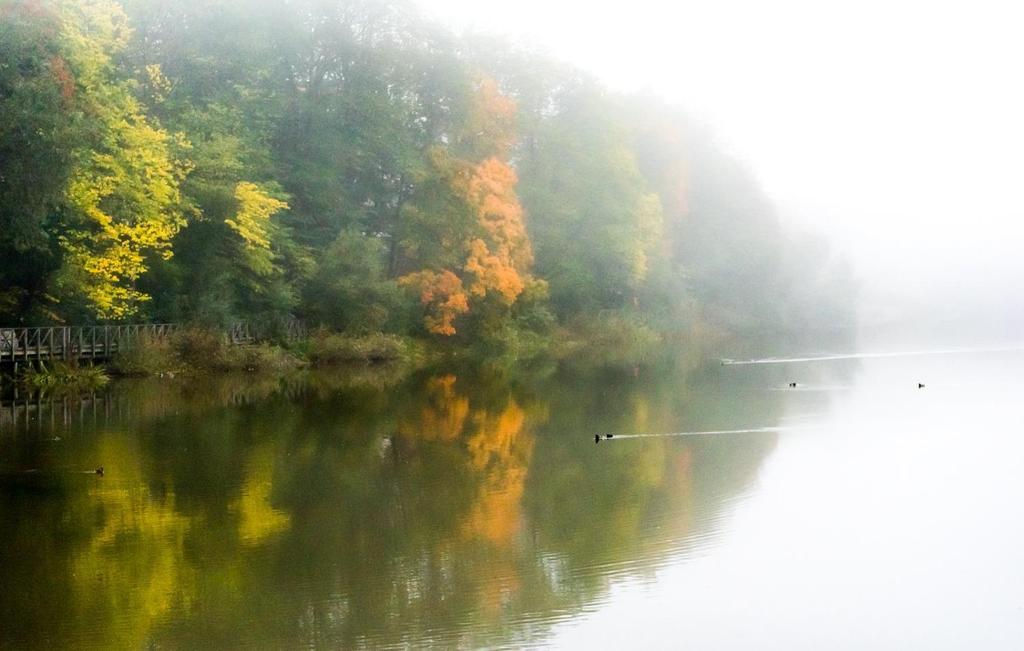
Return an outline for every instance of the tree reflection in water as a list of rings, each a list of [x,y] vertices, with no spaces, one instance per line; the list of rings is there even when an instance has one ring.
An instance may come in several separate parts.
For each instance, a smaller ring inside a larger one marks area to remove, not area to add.
[[[314,374],[282,381],[248,377],[176,384],[136,382],[113,388],[121,413],[59,427],[60,443],[48,442],[42,431],[9,432],[0,461],[0,561],[9,587],[0,593],[0,644],[40,646],[95,645],[104,647],[325,645],[508,644],[542,640],[550,625],[601,603],[617,579],[650,579],[656,569],[711,541],[725,506],[744,491],[777,440],[771,433],[709,438],[653,438],[593,446],[594,431],[649,432],[764,425],[780,418],[779,392],[725,389],[712,372],[668,366],[637,370],[564,370],[538,380],[462,371],[401,379],[374,368],[368,375]],[[62,471],[102,463],[108,472],[101,478]],[[45,471],[30,482],[16,471],[27,466]]]

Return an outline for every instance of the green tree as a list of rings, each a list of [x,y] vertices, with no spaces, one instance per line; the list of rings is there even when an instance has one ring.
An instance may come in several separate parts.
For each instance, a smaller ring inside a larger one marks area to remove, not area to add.
[[[408,326],[407,301],[395,280],[388,277],[386,247],[385,242],[379,238],[367,235],[355,229],[345,229],[325,250],[316,273],[309,285],[305,301],[307,313],[317,322],[338,330],[360,333],[379,331],[404,331]]]
[[[523,199],[536,252],[536,272],[550,283],[552,303],[562,315],[634,306],[659,253],[658,244],[662,228],[661,199],[652,191],[641,173],[625,127],[617,121],[609,100],[594,89],[573,94],[556,114],[543,121],[520,165]]]
[[[39,2],[4,0],[0,3],[0,168],[0,316],[7,324],[27,319],[44,319],[53,305],[47,292],[49,279],[60,263],[60,254],[51,235],[60,223],[64,192],[76,161],[75,153],[85,137],[85,119],[78,96],[77,88],[59,37],[61,26],[59,12]]]

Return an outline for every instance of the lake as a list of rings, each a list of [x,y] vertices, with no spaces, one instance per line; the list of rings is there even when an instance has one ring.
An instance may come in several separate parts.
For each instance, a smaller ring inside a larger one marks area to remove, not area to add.
[[[102,394],[66,399],[5,400],[0,411],[0,648],[441,647],[901,649],[1023,648],[1024,644],[1024,354],[1016,350],[735,365],[708,360],[669,361],[621,368],[543,367],[512,373],[468,367],[398,375],[382,368],[307,373],[288,378],[234,377],[123,381]],[[595,444],[595,432],[618,435]]]

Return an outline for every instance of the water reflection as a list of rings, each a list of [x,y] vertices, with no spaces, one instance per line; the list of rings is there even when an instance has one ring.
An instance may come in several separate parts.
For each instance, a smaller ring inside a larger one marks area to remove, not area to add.
[[[783,420],[782,393],[767,390],[783,381],[770,370],[739,383],[716,364],[684,368],[674,364],[642,369],[563,370],[538,380],[462,370],[402,378],[386,372],[314,374],[280,380],[252,377],[129,383],[76,405],[35,408],[7,416],[0,456],[0,561],[8,588],[0,592],[0,644],[40,647],[83,645],[117,648],[149,646],[372,646],[420,644],[509,645],[542,640],[551,625],[599,605],[617,580],[649,580],[660,566],[713,544],[721,517],[749,486],[776,443],[777,433],[749,432],[727,437],[650,438],[594,447],[591,436],[596,431],[664,432],[760,427]],[[808,409],[827,399],[827,394],[805,394]],[[103,478],[73,472],[103,464]]]

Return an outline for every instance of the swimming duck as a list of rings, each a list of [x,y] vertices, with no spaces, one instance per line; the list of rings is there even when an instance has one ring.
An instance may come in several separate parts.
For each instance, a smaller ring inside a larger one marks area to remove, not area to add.
[[[101,476],[105,475],[104,474],[104,466],[100,466],[95,469],[95,474]]]
[[[797,387],[797,383],[795,382],[790,382],[789,385],[790,388],[794,388]]]
[[[601,439],[600,435],[599,434],[595,434],[594,436],[594,440],[595,444],[599,443]]]
[[[921,383],[918,383],[918,389],[925,388],[925,384]]]

